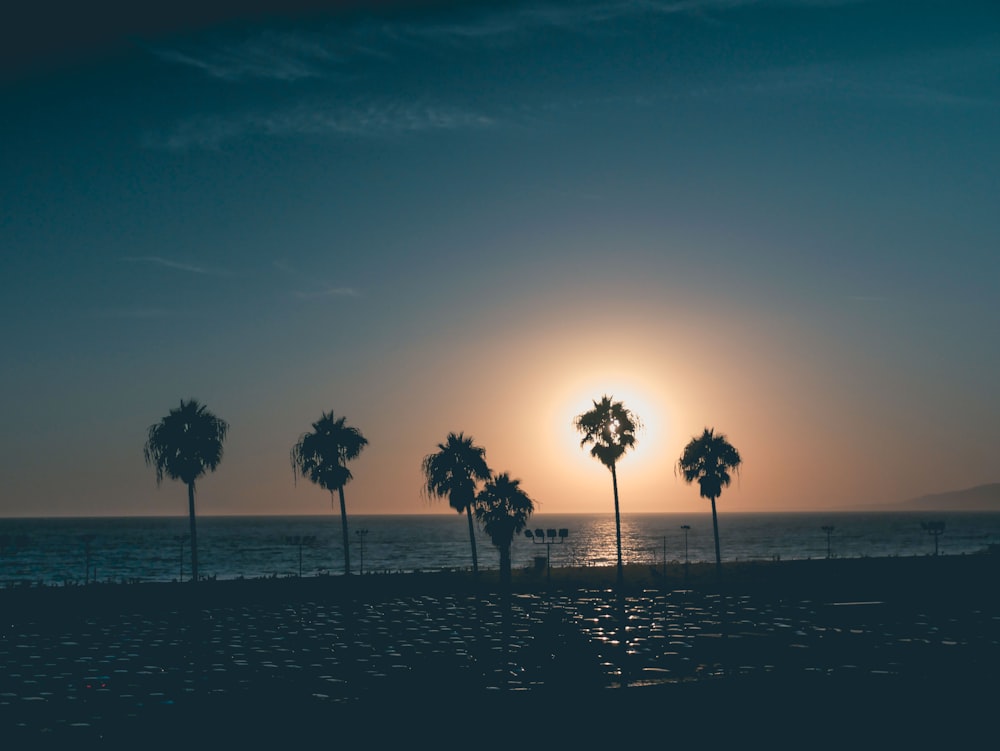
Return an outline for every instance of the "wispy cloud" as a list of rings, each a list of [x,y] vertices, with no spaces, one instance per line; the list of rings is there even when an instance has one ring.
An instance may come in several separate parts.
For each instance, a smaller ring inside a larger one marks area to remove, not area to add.
[[[698,15],[756,4],[822,6],[862,2],[866,0],[582,0],[574,3],[554,2],[458,6],[450,8],[448,21],[431,12],[417,20],[371,18],[347,23],[329,23],[304,29],[277,32],[273,30],[253,31],[239,38],[230,31],[209,34],[174,47],[153,47],[150,52],[165,63],[194,69],[213,79],[235,83],[257,80],[292,82],[349,74],[351,64],[360,59],[396,60],[400,45],[424,44],[439,45],[509,43],[552,29],[580,31],[597,29],[609,21],[655,15],[689,14]]]
[[[269,29],[252,31],[238,37],[230,30],[207,34],[172,47],[151,47],[151,53],[165,63],[194,69],[215,80],[236,83],[257,80],[292,82],[349,74],[351,64],[361,59],[396,60],[400,44],[465,45],[509,44],[552,29],[580,32],[604,30],[610,21],[683,14],[705,18],[727,11],[752,6],[823,8],[862,4],[872,0],[579,0],[575,2],[554,2],[456,5],[449,8],[447,21],[433,11],[416,20],[372,17],[345,22],[313,23],[307,28],[279,31]]]
[[[1000,105],[992,83],[1000,73],[1000,48],[984,46],[970,49],[944,50],[923,54],[918,58],[891,58],[861,62],[843,61],[766,70],[747,75],[735,83],[702,90],[703,95],[729,97],[734,91],[753,96],[792,96],[890,102],[907,106],[956,107],[995,107]]]
[[[736,8],[755,5],[822,6],[852,4],[867,0],[582,0],[572,3],[549,1],[535,3],[458,5],[449,8],[446,13],[428,12],[420,16],[360,16],[347,22],[314,23],[305,29],[251,31],[238,38],[232,30],[209,33],[171,47],[151,50],[163,62],[199,71],[215,81],[237,84],[266,81],[297,86],[298,103],[260,104],[267,99],[256,98],[241,111],[196,114],[179,120],[164,130],[148,133],[142,141],[146,147],[171,150],[212,149],[245,138],[273,138],[307,136],[388,137],[425,132],[489,127],[496,124],[498,115],[485,113],[481,105],[456,103],[453,91],[399,93],[396,82],[409,76],[415,48],[423,60],[449,61],[453,51],[518,44],[551,30],[592,34],[608,33],[618,25],[609,22],[679,14],[708,18]]]
[[[147,135],[145,145],[149,147],[182,150],[190,148],[217,148],[228,142],[243,138],[312,136],[387,137],[431,131],[490,127],[496,123],[493,117],[452,106],[399,101],[386,101],[352,105],[329,105],[321,103],[302,103],[289,108],[266,112],[246,112],[228,115],[205,115],[193,117],[180,122],[167,132]]]
[[[554,29],[581,31],[613,20],[649,14],[671,14],[706,10],[745,4],[747,0],[631,0],[615,1],[598,0],[589,2],[562,3],[516,4],[495,7],[487,10],[473,8],[461,17],[446,23],[437,22],[411,23],[384,27],[385,36],[395,39],[420,40],[444,44],[487,43],[508,44],[542,31]]]
[[[273,267],[287,276],[292,278],[296,284],[303,284],[312,289],[299,289],[291,293],[295,298],[305,300],[329,298],[359,298],[363,296],[357,288],[348,286],[317,283],[297,269],[287,261],[283,259],[273,260]]]
[[[228,275],[229,272],[221,270],[213,269],[175,261],[157,256],[141,256],[137,257],[123,257],[122,260],[126,262],[147,264],[184,272],[194,274],[219,276]]]
[[[330,75],[333,65],[343,59],[343,55],[336,54],[332,51],[337,39],[312,32],[283,32],[263,31],[244,39],[170,49],[157,47],[152,53],[165,62],[193,68],[222,81],[237,82],[252,79],[261,79],[290,82]]]
[[[599,29],[609,21],[682,14],[703,17],[713,13],[753,6],[813,7],[822,8],[862,4],[871,0],[587,0],[580,2],[556,2],[499,6],[484,10],[473,8],[461,19],[445,23],[413,23],[385,28],[386,36],[415,38],[455,43],[471,42],[482,43],[492,41],[505,43],[545,30],[581,31]]]

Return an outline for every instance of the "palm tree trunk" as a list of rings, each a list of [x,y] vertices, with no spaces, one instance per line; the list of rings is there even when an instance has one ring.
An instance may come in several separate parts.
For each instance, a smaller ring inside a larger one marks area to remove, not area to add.
[[[198,565],[196,524],[195,503],[195,487],[193,482],[188,484],[189,516],[191,551],[191,557],[192,579],[195,583],[199,580]]]
[[[478,566],[477,551],[473,521],[472,516],[471,504],[466,506],[471,549],[474,578],[478,578]]]
[[[508,594],[511,590],[511,552],[510,545],[499,547],[500,578],[503,592]]]
[[[711,497],[714,536],[717,568],[717,571],[721,571],[721,558],[718,523],[717,520],[716,501],[716,497]]]
[[[345,498],[343,487],[338,488],[339,495],[340,509],[342,526],[344,557],[345,561],[344,565],[345,575],[350,575],[351,571],[350,560],[348,527]]]
[[[623,584],[623,559],[622,554],[621,531],[618,488],[615,464],[611,464],[611,470],[613,482],[616,533],[617,555],[617,586],[620,591]]]

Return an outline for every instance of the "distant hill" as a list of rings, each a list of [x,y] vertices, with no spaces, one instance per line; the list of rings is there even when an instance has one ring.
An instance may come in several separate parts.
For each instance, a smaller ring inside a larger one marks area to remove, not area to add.
[[[991,483],[961,490],[926,495],[905,501],[903,505],[914,510],[989,511],[1000,511],[1000,483]]]

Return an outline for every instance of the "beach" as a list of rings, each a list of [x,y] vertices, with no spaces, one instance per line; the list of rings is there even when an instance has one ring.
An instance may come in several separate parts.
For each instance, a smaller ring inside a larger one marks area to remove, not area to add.
[[[128,747],[135,744],[269,747],[326,736],[373,744],[434,740],[438,746],[555,742],[586,745],[650,737],[716,744],[755,739],[782,746],[807,733],[811,743],[837,739],[863,745],[903,740],[964,745],[988,728],[1000,659],[999,557],[984,555],[766,562],[693,566],[627,566],[625,590],[614,591],[614,567],[516,570],[510,597],[501,594],[495,571],[482,572],[477,583],[468,572],[262,579],[206,582],[8,588],[0,591],[0,726],[11,747]]]

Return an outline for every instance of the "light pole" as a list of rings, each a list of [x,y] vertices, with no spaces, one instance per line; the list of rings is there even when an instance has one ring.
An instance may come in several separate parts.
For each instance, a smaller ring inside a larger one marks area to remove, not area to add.
[[[360,548],[360,575],[364,575],[364,544],[365,538],[369,531],[366,529],[360,529],[355,532],[359,540]]]
[[[178,582],[183,582],[184,544],[187,539],[187,535],[177,535],[172,539],[179,544],[180,551],[179,552],[179,573]]]
[[[302,552],[303,546],[310,546],[315,543],[316,537],[314,536],[301,536],[297,535],[286,537],[286,543],[298,546],[298,577],[302,579],[303,561],[303,557]]]
[[[939,552],[938,539],[944,533],[945,527],[945,521],[931,521],[929,522],[921,522],[921,527],[930,535],[934,537],[935,550],[934,555],[937,556]]]
[[[546,561],[547,587],[551,582],[551,574],[550,557],[552,544],[561,544],[568,538],[569,530],[565,528],[558,529],[550,528],[545,530],[539,529],[533,530],[527,529],[524,533],[533,543],[546,545]]]
[[[822,531],[826,533],[827,537],[827,559],[831,558],[831,536],[835,528],[834,526],[830,525],[825,525],[821,527]]]
[[[690,525],[685,524],[680,527],[684,532],[685,540],[685,565],[688,565],[689,561],[688,552],[688,534],[690,529]]]

